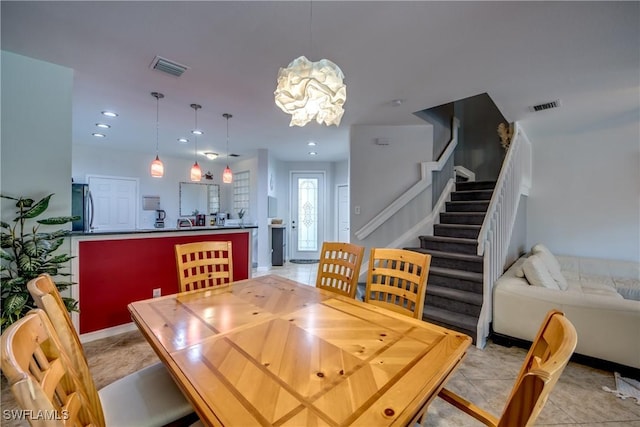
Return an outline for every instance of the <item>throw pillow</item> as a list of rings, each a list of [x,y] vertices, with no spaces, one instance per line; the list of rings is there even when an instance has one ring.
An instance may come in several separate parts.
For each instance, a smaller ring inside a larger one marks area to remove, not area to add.
[[[535,254],[526,259],[522,266],[524,274],[528,282],[533,286],[543,287],[551,289],[560,290],[559,286],[552,276],[542,258],[539,255]]]
[[[562,273],[560,264],[551,251],[547,247],[542,244],[537,244],[532,247],[532,253],[540,256],[546,265],[551,275],[558,285],[559,289],[564,290],[568,290],[568,284],[565,278]]]

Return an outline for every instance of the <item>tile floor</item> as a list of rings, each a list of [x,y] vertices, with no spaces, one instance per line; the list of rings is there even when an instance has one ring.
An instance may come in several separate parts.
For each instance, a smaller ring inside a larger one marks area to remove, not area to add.
[[[545,405],[536,425],[553,426],[605,426],[609,427],[620,426],[640,427],[640,406],[630,399],[622,400],[602,390],[603,385],[614,389],[613,373],[593,368],[572,362],[568,365]],[[499,415],[512,386],[526,353],[525,349],[501,347],[490,342],[483,351],[472,347],[463,363],[448,384],[449,388],[490,412]],[[140,334],[136,331],[85,344],[85,348],[91,370],[98,389],[123,376],[157,360],[156,356]],[[430,408],[423,426],[474,426],[481,425],[437,398]],[[253,271],[254,276],[276,274],[310,285],[315,283],[317,264],[287,264],[282,267],[273,267],[268,271]],[[10,427],[27,424],[6,419],[7,410],[16,408],[3,376],[1,401],[3,413],[0,425]]]

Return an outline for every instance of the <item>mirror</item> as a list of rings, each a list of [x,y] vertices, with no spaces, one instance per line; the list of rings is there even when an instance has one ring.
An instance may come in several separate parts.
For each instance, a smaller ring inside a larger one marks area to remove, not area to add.
[[[219,212],[219,185],[215,184],[179,182],[179,198],[180,208],[179,212],[180,216],[188,217],[193,216],[198,213],[208,215]]]

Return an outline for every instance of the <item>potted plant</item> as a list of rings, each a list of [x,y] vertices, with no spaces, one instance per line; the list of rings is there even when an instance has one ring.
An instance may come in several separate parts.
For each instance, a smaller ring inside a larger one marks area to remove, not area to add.
[[[58,230],[50,232],[41,231],[42,227],[66,224],[80,218],[67,216],[36,219],[47,210],[53,193],[36,202],[30,198],[22,197],[16,198],[1,194],[2,198],[16,201],[16,217],[12,219],[11,224],[3,219],[1,223],[1,233],[0,256],[2,260],[0,273],[1,280],[0,293],[2,300],[2,307],[0,326],[2,330],[23,316],[36,305],[27,289],[27,283],[42,273],[48,273],[53,277],[59,290],[66,290],[73,282],[61,280],[56,280],[55,276],[70,276],[69,272],[64,272],[65,265],[72,257],[68,254],[56,252],[64,242],[65,238],[70,234],[71,230]],[[68,311],[77,311],[77,301],[68,297],[62,297]]]

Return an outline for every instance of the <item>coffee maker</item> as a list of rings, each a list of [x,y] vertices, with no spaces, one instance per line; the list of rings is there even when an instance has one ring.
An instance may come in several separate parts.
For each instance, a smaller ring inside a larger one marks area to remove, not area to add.
[[[163,210],[156,210],[156,217],[154,225],[155,228],[164,228],[164,221],[166,217],[166,212]]]

